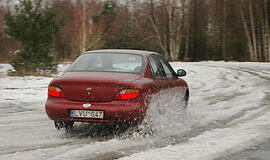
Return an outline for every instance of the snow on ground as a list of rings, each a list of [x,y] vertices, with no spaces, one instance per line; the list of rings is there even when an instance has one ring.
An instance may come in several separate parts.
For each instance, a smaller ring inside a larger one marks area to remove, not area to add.
[[[52,78],[46,77],[11,77],[7,76],[7,70],[11,66],[0,63],[0,159],[112,159],[116,158],[129,159],[183,159],[187,160],[204,159],[208,160],[212,159],[225,158],[235,154],[242,153],[243,150],[249,149],[262,143],[270,140],[270,63],[264,63],[214,62],[201,62],[191,63],[171,62],[172,65],[175,70],[182,68],[187,71],[187,76],[183,78],[188,82],[190,89],[190,101],[187,114],[183,117],[179,118],[173,116],[179,116],[178,111],[174,114],[172,109],[165,113],[158,115],[156,111],[150,109],[148,113],[149,117],[156,120],[151,122],[150,126],[157,128],[152,135],[142,136],[140,132],[130,132],[114,137],[113,136],[97,137],[90,133],[89,125],[76,125],[77,130],[73,135],[68,135],[58,132],[54,129],[53,122],[47,118],[44,108],[47,94],[47,85]],[[147,132],[149,126],[142,125],[141,128]],[[163,107],[162,103],[159,102],[157,107]],[[68,65],[62,65],[60,70],[62,70]],[[169,123],[165,120],[172,121]]]
[[[10,65],[6,64],[0,64],[0,76],[6,76],[8,74],[8,70],[12,69],[12,67]]]

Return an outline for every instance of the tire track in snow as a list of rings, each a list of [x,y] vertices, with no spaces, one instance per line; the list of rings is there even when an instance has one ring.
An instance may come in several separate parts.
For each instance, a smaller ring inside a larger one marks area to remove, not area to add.
[[[114,159],[123,157],[128,156],[132,154],[156,148],[161,148],[170,145],[180,144],[189,140],[190,138],[198,136],[207,131],[210,131],[214,129],[221,128],[232,127],[234,122],[244,116],[249,112],[258,110],[261,106],[257,107],[250,107],[242,110],[228,117],[215,120],[213,122],[205,124],[201,126],[189,126],[191,124],[186,124],[189,128],[188,130],[180,134],[167,135],[163,137],[154,137],[138,139],[131,140],[127,139],[121,139],[121,137],[102,142],[92,141],[94,142],[84,142],[85,139],[78,139],[76,143],[70,142],[71,143],[66,142],[59,144],[51,144],[47,145],[35,146],[28,148],[14,151],[8,155],[4,154],[8,157],[13,155],[16,156],[20,151],[19,155],[39,153],[47,151],[59,150],[63,147],[67,147],[65,151],[57,154],[47,155],[45,159],[61,159],[65,158],[74,159]],[[259,74],[248,70],[248,72],[237,69],[238,68],[228,68],[225,66],[214,66],[224,69],[224,68],[232,70],[234,69],[235,72],[243,72],[257,76],[261,79],[266,75],[263,73]],[[194,83],[198,83],[199,84],[192,89],[200,90],[202,88],[205,90],[195,94],[199,94],[203,93],[206,94],[212,90],[207,91],[206,89],[207,84],[198,80]],[[242,119],[242,123],[252,120],[252,118]],[[235,81],[239,81],[239,78],[235,78],[235,74],[234,76]],[[203,67],[203,66],[210,67],[205,65],[199,65]],[[101,148],[105,150],[101,152]],[[96,148],[96,151],[91,149]],[[199,104],[192,104],[195,105],[201,105]],[[228,100],[227,98],[222,100]]]
[[[214,129],[220,129],[234,126],[230,123],[244,116],[249,112],[257,110],[261,108],[260,106],[258,107],[254,107],[245,109],[235,115],[232,115],[231,117],[224,119],[220,119],[213,122],[215,123],[210,123],[205,126],[197,126],[184,133],[180,135],[173,135],[166,137],[161,137],[160,136],[158,140],[152,140],[151,142],[141,143],[138,144],[130,147],[121,148],[111,151],[104,153],[102,151],[102,155],[98,154],[91,154],[84,157],[88,157],[84,159],[112,159],[119,158],[131,155],[131,154],[136,153],[155,148],[161,148],[169,145],[173,145],[182,143],[189,140],[190,138],[198,136],[207,131],[210,131]],[[222,66],[216,66],[214,67],[219,67],[226,68],[231,70],[233,68],[229,68]],[[249,118],[248,120],[251,120],[257,117],[255,115],[253,118]],[[249,72],[247,73],[255,75],[254,74],[253,72]],[[240,79],[236,78],[234,79],[238,80]],[[62,157],[61,156],[59,157],[63,158],[66,156]],[[239,72],[238,68],[236,70]],[[203,86],[207,84],[202,85]],[[234,124],[237,125],[237,123]],[[229,99],[224,99],[227,100]]]
[[[270,107],[263,108],[263,109],[247,117],[244,117],[247,113],[251,111],[260,109],[262,107],[257,107],[259,108],[256,108],[244,110],[242,112],[235,116],[231,117],[231,119],[225,120],[221,120],[217,121],[218,124],[209,125],[209,126],[201,130],[204,130],[200,132],[196,132],[197,134],[190,136],[186,139],[184,140],[188,140],[190,138],[197,136],[206,131],[209,131],[213,129],[220,129],[230,127],[232,127],[241,123],[245,123],[245,122],[253,120],[259,117],[264,114],[270,110]],[[270,81],[270,77],[261,75],[262,74],[252,72],[245,69],[236,68],[220,66],[214,66],[215,67],[220,67],[238,71],[241,70],[242,72],[246,72],[250,74],[254,75],[261,78],[262,79],[266,79],[264,80]],[[270,103],[270,92],[267,92],[267,93],[264,98],[263,101],[262,105],[269,105]],[[240,78],[236,78],[234,75],[235,79],[239,79]],[[196,131],[196,129],[191,130],[194,131]],[[184,141],[178,141],[181,143]],[[179,144],[180,143],[175,143],[175,144]],[[212,67],[212,66],[208,66],[208,67]],[[173,145],[175,145],[174,144],[170,144]],[[243,117],[245,118],[240,118]],[[241,120],[238,120],[239,119]],[[236,120],[238,121],[235,121]]]
[[[240,125],[245,123],[249,121],[252,121],[262,116],[263,116],[270,111],[270,105],[269,107],[270,97],[269,92],[265,92],[265,95],[262,101],[260,106],[255,108],[246,109],[236,115],[230,118],[233,118],[231,119],[223,120],[219,120],[219,122],[217,123],[222,124],[223,122],[223,126],[214,124],[213,128],[209,126],[211,126],[211,123],[208,127],[204,128],[204,131],[200,133],[202,133],[206,131],[209,132],[214,129],[232,128],[236,126],[236,125]],[[270,88],[269,81],[270,77],[265,75],[261,75],[260,73],[249,71],[245,69],[241,69],[242,72],[246,72],[250,74],[254,75],[260,78],[265,80],[263,84],[264,85],[268,86],[268,90],[270,90]],[[217,67],[222,67],[227,68],[233,70],[240,70],[238,69],[229,67],[221,66],[214,66]],[[192,136],[187,139],[187,141],[191,138],[192,138],[197,136],[201,134],[197,134],[194,136]],[[138,156],[137,158],[142,158],[142,156]],[[146,158],[148,157],[149,159],[149,153]],[[153,154],[153,152],[150,152],[150,154]],[[182,143],[181,141],[178,145]],[[170,152],[169,149],[167,153]],[[173,152],[172,150],[171,154]],[[134,158],[137,156],[133,157]]]

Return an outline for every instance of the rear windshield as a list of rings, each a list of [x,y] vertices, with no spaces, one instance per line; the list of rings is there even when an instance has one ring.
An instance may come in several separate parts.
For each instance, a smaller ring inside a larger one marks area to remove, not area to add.
[[[143,65],[144,61],[142,56],[134,54],[113,53],[89,53],[91,54],[86,54],[82,55],[76,59],[74,63],[69,67],[67,71],[83,71],[102,72],[114,72],[135,73],[141,73],[143,70]]]

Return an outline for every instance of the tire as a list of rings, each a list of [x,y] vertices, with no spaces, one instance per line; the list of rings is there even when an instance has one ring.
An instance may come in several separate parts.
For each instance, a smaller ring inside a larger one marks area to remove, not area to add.
[[[55,128],[59,131],[61,131],[65,130],[67,132],[71,132],[73,130],[73,126],[74,122],[70,121],[54,121]]]
[[[188,107],[189,95],[189,91],[188,88],[184,97],[184,108],[186,109]]]

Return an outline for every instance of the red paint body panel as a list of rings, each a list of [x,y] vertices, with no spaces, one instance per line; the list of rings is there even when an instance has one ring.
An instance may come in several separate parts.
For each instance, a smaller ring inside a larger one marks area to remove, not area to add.
[[[62,89],[67,99],[77,101],[100,102],[111,102],[114,98],[114,94],[119,91],[125,88],[128,88],[131,82],[140,78],[142,75],[135,74],[103,72],[66,72],[64,75],[53,80],[52,84]],[[89,92],[85,90],[89,87],[92,89]]]
[[[137,54],[143,56],[145,62],[143,72],[139,74],[127,73],[97,72],[65,72],[63,75],[52,80],[49,86],[54,86],[58,87],[63,91],[65,96],[64,98],[60,98],[48,96],[48,98],[45,106],[48,117],[53,120],[66,121],[93,122],[115,122],[136,124],[141,122],[145,115],[148,105],[151,100],[151,95],[155,94],[161,89],[166,89],[172,87],[182,87],[186,91],[188,87],[186,82],[180,78],[175,77],[169,78],[155,78],[152,74],[149,62],[149,55],[158,53],[145,51],[127,50],[103,50],[99,51],[91,51],[95,53],[101,52],[109,52]],[[105,114],[103,119],[70,118],[70,110],[74,109],[95,110],[102,110]],[[117,93],[124,89],[128,89],[128,88],[141,90],[141,94],[139,98],[128,100],[114,100]],[[91,107],[85,108],[82,105],[86,103],[90,103]],[[89,90],[86,88],[92,88]]]
[[[47,102],[46,105],[46,111],[50,119],[57,120],[70,121],[91,122],[112,122],[133,123],[137,123],[141,121],[144,117],[146,107],[143,102],[142,104],[139,98],[138,101],[131,101],[127,103],[126,101],[121,101],[105,102],[99,103],[101,102],[95,102],[91,103],[92,106],[88,108],[87,109],[92,110],[101,110],[105,112],[105,116],[104,119],[84,119],[80,118],[78,119],[74,118],[70,118],[70,113],[68,112],[72,109],[79,109],[85,110],[85,109],[82,105],[86,102],[79,102],[67,100],[63,98],[61,98],[63,99],[50,97]]]

